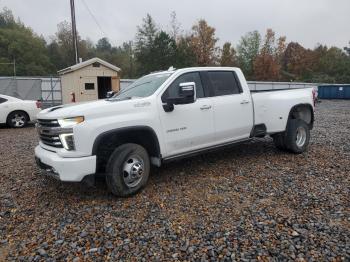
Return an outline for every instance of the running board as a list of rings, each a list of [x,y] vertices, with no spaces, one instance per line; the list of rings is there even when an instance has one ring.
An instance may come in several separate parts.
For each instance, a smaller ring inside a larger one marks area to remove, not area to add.
[[[226,148],[232,147],[232,146],[240,144],[252,140],[249,138],[245,139],[243,139],[226,143],[213,146],[187,152],[180,154],[167,157],[162,159],[162,163],[166,163],[182,159],[187,158],[206,153],[219,150]]]

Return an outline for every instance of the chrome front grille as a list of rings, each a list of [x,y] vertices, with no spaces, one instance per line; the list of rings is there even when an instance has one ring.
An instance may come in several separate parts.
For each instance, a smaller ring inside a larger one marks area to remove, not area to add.
[[[59,134],[61,134],[63,130],[56,119],[53,120],[39,119],[38,118],[37,129],[41,142],[46,145],[58,148],[63,148],[63,146],[59,137]]]
[[[38,119],[38,124],[43,127],[60,127],[60,126],[57,120],[55,119]]]

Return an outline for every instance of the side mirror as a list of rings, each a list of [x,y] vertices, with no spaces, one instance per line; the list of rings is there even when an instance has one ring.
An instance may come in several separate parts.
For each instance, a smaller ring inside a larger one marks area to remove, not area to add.
[[[193,82],[187,82],[185,83],[181,83],[179,84],[180,90],[180,95],[186,98],[187,98],[193,102],[187,102],[189,103],[193,103],[195,100],[195,89],[196,91],[195,83]]]
[[[166,100],[166,104],[162,106],[166,112],[170,112],[174,110],[174,105],[177,105],[194,103],[196,99],[196,84],[193,82],[187,82],[183,83],[179,83],[179,96],[177,97],[168,97]]]
[[[116,92],[114,91],[109,91],[108,93],[107,91],[106,98],[110,98],[114,96]]]

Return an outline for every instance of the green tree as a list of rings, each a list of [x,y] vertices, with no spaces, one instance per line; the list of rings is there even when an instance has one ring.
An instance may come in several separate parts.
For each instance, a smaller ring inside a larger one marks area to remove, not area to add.
[[[73,43],[73,38],[71,24],[66,21],[62,21],[64,22],[60,22],[57,26],[56,39],[53,41],[57,41],[57,43],[60,49],[60,53],[64,62],[63,67],[64,68],[72,65],[75,64],[75,59]],[[57,68],[59,69],[57,70],[61,69],[63,68]]]
[[[68,21],[62,21],[57,26],[57,30],[56,35],[52,37],[51,41],[47,46],[49,54],[51,61],[55,66],[55,71],[68,67],[75,64],[75,55],[71,25]],[[97,55],[94,49],[94,45],[91,40],[87,39],[82,39],[78,34],[78,56],[84,60],[87,60]]]
[[[150,55],[153,57],[151,59],[153,70],[165,70],[169,68],[170,66],[174,66],[176,62],[176,58],[177,50],[175,39],[173,38],[165,32],[161,30],[157,35],[152,46]]]
[[[142,25],[137,27],[136,42],[136,52],[140,52],[146,49],[150,49],[153,44],[155,39],[158,32],[158,30],[154,21],[150,14],[147,14],[145,18],[143,20],[142,19],[143,23]]]
[[[344,53],[342,49],[335,47],[331,47],[325,51],[323,55],[319,56],[316,65],[315,64],[313,75],[311,80],[319,82],[344,83],[350,83],[350,60],[348,56]]]
[[[148,13],[143,20],[142,25],[137,27],[137,30],[135,46],[135,55],[139,65],[138,70],[138,74],[144,74],[154,70],[152,63],[153,58],[151,54],[152,48],[153,48],[156,36],[157,36],[158,30],[152,17]]]
[[[122,77],[127,78],[134,78],[138,75],[136,75],[138,64],[135,58],[133,46],[133,45],[131,41],[127,43],[126,41],[122,46],[112,48],[112,56],[113,60],[110,62],[120,67],[122,69],[121,73]]]
[[[171,66],[173,66],[176,62],[177,48],[175,40],[164,31],[157,32],[152,42],[143,45],[143,47],[138,49],[136,53],[137,59],[139,65],[138,72],[141,74],[148,73],[154,71],[163,70],[167,69]]]
[[[110,52],[112,48],[112,46],[109,41],[108,38],[104,37],[100,39],[99,39],[96,45],[96,49],[97,51],[106,52]]]
[[[256,57],[258,55],[261,43],[261,37],[259,32],[257,31],[251,31],[253,32],[249,32],[242,37],[237,47],[237,61],[240,67],[245,74],[248,79],[252,79],[253,75],[253,64]]]
[[[46,75],[51,73],[54,71],[54,67],[50,61],[46,47],[45,40],[37,35],[29,28],[24,26],[20,21],[16,22],[11,11],[7,9],[3,9],[0,13],[0,63],[8,63],[14,60],[16,61],[16,74],[25,76],[32,75]],[[13,68],[7,65],[0,65],[0,75],[13,75]]]
[[[191,43],[191,38],[187,36],[182,36],[178,38],[176,54],[176,61],[174,65],[176,68],[180,68],[198,66],[196,56],[193,50]]]
[[[231,47],[231,43],[227,42],[223,45],[222,54],[221,52],[220,65],[223,66],[236,66],[236,62],[235,53],[236,53],[233,47]]]

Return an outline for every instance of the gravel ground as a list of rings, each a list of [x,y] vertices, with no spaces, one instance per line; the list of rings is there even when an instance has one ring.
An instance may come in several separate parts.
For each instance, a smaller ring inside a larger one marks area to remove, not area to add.
[[[102,179],[92,190],[78,184],[62,183],[39,175],[33,157],[33,149],[37,143],[36,130],[32,127],[19,130],[0,128],[0,260],[33,261],[45,260],[98,261],[109,259],[126,261],[172,260],[249,261],[291,260],[304,261],[350,261],[350,255],[350,130],[350,101],[324,101],[317,105],[316,120],[309,151],[301,155],[294,155],[276,150],[270,138],[261,139],[227,150],[196,157],[167,165],[153,170],[147,188],[134,197],[125,199],[117,198],[108,193]]]

